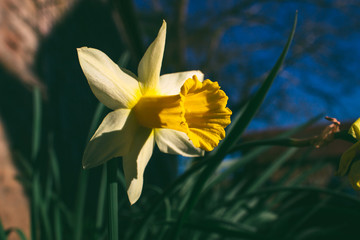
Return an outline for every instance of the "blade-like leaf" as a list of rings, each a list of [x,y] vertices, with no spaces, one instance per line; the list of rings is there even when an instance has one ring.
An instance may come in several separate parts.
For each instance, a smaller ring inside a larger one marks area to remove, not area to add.
[[[297,150],[297,148],[289,148],[286,152],[273,163],[270,165],[268,169],[264,171],[261,175],[249,188],[247,192],[248,193],[252,192],[256,190],[264,184],[274,173],[276,171],[285,163],[285,161],[289,159]]]
[[[210,189],[213,186],[217,184],[228,177],[230,175],[243,166],[258,156],[262,153],[270,148],[270,146],[263,146],[265,147],[260,147],[252,151],[247,155],[237,161],[233,162],[226,170],[221,172],[221,173],[215,175],[207,182],[210,182],[206,185],[206,189]],[[311,119],[305,123],[297,127],[280,134],[274,138],[273,137],[274,140],[289,137],[298,132],[301,131],[309,126],[310,126],[320,119],[323,115],[318,115]]]
[[[274,66],[269,73],[267,77],[259,89],[252,98],[247,105],[244,111],[240,117],[236,119],[236,121],[232,123],[231,131],[228,131],[227,136],[212,153],[212,155],[217,155],[217,152],[225,152],[233,146],[239,139],[255,115],[265,98],[284,61],[294,36],[296,26],[297,22],[297,11],[296,13],[294,23],[292,28],[291,33],[283,50],[280,56]]]
[[[254,230],[248,226],[244,226],[240,224],[236,224],[219,219],[200,219],[202,220],[188,222],[184,224],[185,228],[193,230],[200,231],[206,234],[210,234],[212,233],[219,234],[223,238],[230,237],[228,238],[245,239],[264,239],[265,236],[258,233]],[[173,225],[176,224],[176,221],[168,221],[165,223]]]
[[[39,150],[40,146],[41,136],[41,120],[42,110],[41,105],[42,107],[41,100],[41,93],[39,88],[35,87],[33,91],[33,120],[32,147],[32,153],[31,158],[32,156],[32,161],[34,162],[38,155]]]
[[[243,113],[237,120],[231,130],[229,131],[227,136],[211,154],[209,154],[209,163],[199,177],[184,208],[181,212],[173,234],[173,239],[178,239],[183,224],[188,217],[191,211],[197,202],[204,186],[207,180],[212,174],[225,156],[230,148],[236,143],[252,119],[262,103],[284,61],[286,55],[288,51],[294,35],[297,21],[297,12],[295,18],[291,33],[283,50],[279,58],[260,88],[250,101]]]
[[[6,236],[5,229],[3,227],[1,219],[0,220],[0,240],[6,240]]]
[[[15,232],[18,236],[20,240],[27,240],[27,239],[23,231],[17,228],[11,228],[5,231],[7,232],[5,233],[10,234],[11,232]],[[0,239],[2,239],[1,237]],[[5,237],[4,239],[6,239]]]

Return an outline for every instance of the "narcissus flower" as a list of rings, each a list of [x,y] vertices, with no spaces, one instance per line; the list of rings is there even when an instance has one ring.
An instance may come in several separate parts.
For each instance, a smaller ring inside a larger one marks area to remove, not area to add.
[[[95,96],[105,105],[112,110],[104,119],[86,147],[83,158],[83,168],[90,168],[104,163],[112,158],[122,156],[128,196],[131,204],[137,201],[142,191],[144,170],[152,154],[155,141],[162,152],[190,156],[199,156],[204,154],[204,151],[212,151],[225,136],[224,128],[230,123],[231,110],[226,107],[228,98],[216,82],[208,80],[203,81],[203,73],[199,71],[192,71],[160,75],[165,43],[166,27],[165,20],[154,42],[150,45],[138,66],[138,78],[128,70],[120,68],[102,52],[95,49],[84,47],[78,49],[78,54],[81,67]]]
[[[360,159],[355,159],[356,155],[360,152],[360,117],[358,120],[354,122],[350,128],[348,133],[358,140],[359,141],[354,144],[342,154],[339,165],[339,168],[336,174],[342,176],[346,175],[348,172],[348,177],[350,182],[352,186],[355,190],[360,190]]]

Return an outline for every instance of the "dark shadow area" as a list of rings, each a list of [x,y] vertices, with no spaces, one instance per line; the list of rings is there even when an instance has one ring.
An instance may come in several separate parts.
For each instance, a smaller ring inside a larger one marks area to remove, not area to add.
[[[12,148],[16,149],[29,156],[31,150],[32,120],[32,92],[27,88],[15,77],[11,75],[4,69],[0,66],[0,115],[3,122]]]
[[[60,163],[60,172],[66,174],[61,177],[63,195],[70,205],[74,203],[74,192],[77,186],[77,179],[81,166],[82,153],[86,143],[91,121],[98,101],[93,95],[82,72],[78,60],[76,49],[83,46],[93,47],[101,50],[107,54],[114,60],[119,57],[123,50],[120,37],[118,35],[112,20],[109,7],[97,1],[83,1],[70,11],[61,23],[54,27],[48,38],[44,39],[41,43],[36,62],[39,75],[47,89],[48,96],[46,110],[47,113],[44,120],[49,126],[46,132],[53,134],[55,150]]]

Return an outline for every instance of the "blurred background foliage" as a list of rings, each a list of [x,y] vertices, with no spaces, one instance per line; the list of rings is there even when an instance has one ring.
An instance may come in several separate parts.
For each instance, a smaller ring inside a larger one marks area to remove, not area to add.
[[[277,130],[281,127],[297,126],[322,112],[343,121],[357,118],[359,87],[358,62],[360,51],[358,46],[360,2],[351,0],[279,1],[161,0],[142,1],[118,0],[29,0],[23,1],[1,0],[0,45],[0,117],[6,131],[14,160],[20,170],[20,177],[35,209],[31,222],[36,222],[35,237],[39,239],[106,239],[106,203],[100,196],[106,196],[104,172],[101,167],[85,172],[81,171],[81,157],[89,136],[107,112],[92,94],[78,63],[76,48],[86,46],[100,49],[116,62],[126,63],[126,67],[135,72],[138,63],[148,45],[155,37],[163,19],[169,24],[162,73],[199,69],[211,80],[218,81],[229,97],[229,104],[235,115],[239,113],[257,91],[280,55],[290,33],[296,9],[299,13],[296,33],[283,67],[249,128],[263,131],[243,139],[252,140],[292,136],[296,131],[302,138],[320,134],[322,127],[305,131],[312,121],[297,129]],[[180,239],[335,239],[355,236],[360,204],[358,199],[348,183],[332,176],[341,152],[350,144],[336,142],[322,151],[311,148],[300,149],[266,146],[247,148],[232,152],[207,181],[195,209],[184,224]],[[144,193],[139,203],[130,208],[123,188],[120,192],[120,239],[172,239],[177,221],[197,180],[197,173],[183,179],[181,186],[170,185],[178,175],[177,157],[156,152],[147,167]],[[169,186],[173,187],[170,194],[161,200],[161,207],[154,208],[161,192]],[[184,168],[197,165],[192,162]],[[0,225],[0,240],[3,233]],[[118,174],[121,181],[121,169]]]

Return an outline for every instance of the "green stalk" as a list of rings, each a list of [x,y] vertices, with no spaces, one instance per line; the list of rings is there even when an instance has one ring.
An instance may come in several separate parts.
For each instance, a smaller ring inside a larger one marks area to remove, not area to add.
[[[107,164],[104,164],[102,171],[99,193],[98,203],[97,210],[96,228],[99,232],[103,225],[104,219],[105,202],[106,198],[106,191],[107,185],[106,187],[107,179]]]
[[[31,156],[33,163],[35,162],[39,152],[41,137],[41,123],[42,113],[41,96],[41,92],[39,88],[35,87],[33,91],[33,122],[32,143],[32,147]]]
[[[32,184],[30,204],[31,224],[31,239],[37,240],[40,237],[39,232],[40,227],[39,216],[40,189],[41,188],[40,179],[40,175],[38,159],[38,155],[40,147],[41,135],[41,120],[42,116],[41,93],[39,87],[35,87],[33,91],[33,122],[32,143],[31,160],[33,172],[32,175]]]
[[[88,172],[86,171],[81,171],[80,174],[78,184],[78,192],[76,200],[76,208],[75,221],[75,225],[74,230],[75,228],[74,238],[75,240],[79,240],[83,239],[82,233],[83,229],[83,217],[84,213],[85,201],[87,186]]]
[[[118,193],[117,172],[117,159],[113,159],[108,162],[107,166],[108,186],[108,190],[109,212],[109,218],[108,227],[109,239],[112,240],[118,240]]]
[[[0,220],[0,239],[6,239],[6,233],[1,221],[1,218]]]
[[[39,199],[40,195],[39,178],[39,174],[37,170],[33,175],[32,178],[32,189],[30,205],[31,223],[31,239],[35,239],[33,240],[39,239]]]
[[[255,197],[271,195],[277,193],[289,192],[292,193],[299,192],[324,194],[333,197],[347,201],[351,202],[351,203],[359,205],[360,201],[358,197],[352,196],[337,190],[326,189],[317,187],[306,187],[300,186],[284,187],[280,186],[282,187],[271,187],[265,188],[255,192],[251,192],[238,196],[237,197],[237,198],[223,204],[227,205],[231,205],[240,200],[245,199],[250,199]]]
[[[88,180],[88,171],[80,171],[80,174],[78,182],[78,191],[76,201],[75,225],[74,239],[79,240],[83,239],[82,233],[83,231],[83,219],[85,203],[86,195]],[[101,103],[99,103],[94,114],[91,124],[90,129],[88,136],[88,141],[89,141],[97,126],[100,118],[105,108],[105,106]]]

